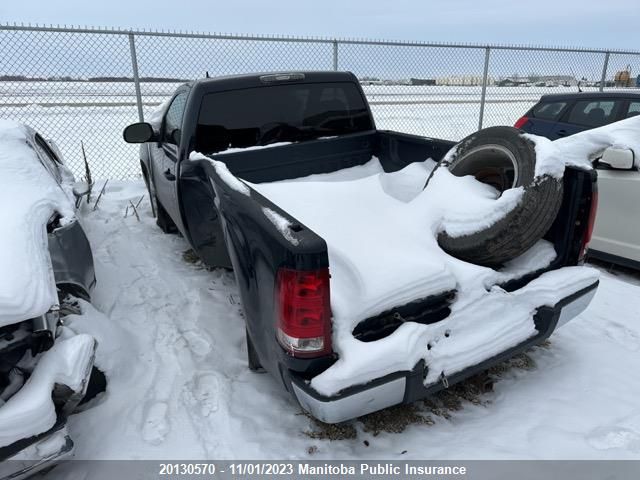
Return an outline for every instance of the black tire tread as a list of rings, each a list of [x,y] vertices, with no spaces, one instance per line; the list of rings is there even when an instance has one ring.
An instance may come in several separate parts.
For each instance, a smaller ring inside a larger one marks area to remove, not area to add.
[[[453,237],[444,232],[439,235],[438,241],[442,249],[457,258],[477,264],[492,267],[497,267],[525,252],[547,233],[561,206],[563,195],[562,181],[547,175],[537,179],[533,177],[535,162],[530,164],[522,163],[523,170],[520,183],[525,190],[520,202],[515,208],[499,221],[486,229],[469,235]],[[483,143],[501,143],[505,137],[515,140],[517,134],[518,149],[514,151],[519,162],[524,159],[523,155],[535,156],[535,149],[532,142],[521,137],[518,130],[507,127],[491,127],[468,137],[460,143],[459,151],[473,147]],[[443,162],[442,166],[449,166]]]
[[[156,204],[157,208],[156,217],[156,224],[164,233],[168,234],[177,233],[177,228],[167,212],[161,203],[156,199]]]

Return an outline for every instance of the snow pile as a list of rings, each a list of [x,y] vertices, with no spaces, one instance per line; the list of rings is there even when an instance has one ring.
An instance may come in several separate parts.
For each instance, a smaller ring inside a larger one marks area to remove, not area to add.
[[[446,169],[436,169],[427,189],[422,189],[436,162],[413,163],[398,172],[384,173],[378,160],[374,158],[364,166],[297,180],[249,185],[319,234],[328,243],[334,347],[341,357],[333,366],[313,379],[311,385],[321,394],[332,395],[352,385],[366,382],[393,372],[410,369],[422,358],[431,366],[426,383],[435,382],[441,373],[449,375],[518,344],[535,334],[533,315],[540,305],[553,305],[563,298],[595,282],[598,273],[583,267],[546,274],[517,292],[507,293],[495,284],[547,267],[556,256],[551,243],[542,241],[520,257],[508,263],[501,272],[464,262],[446,254],[437,244],[437,233],[445,229],[452,234],[463,235],[493,224],[518,203],[523,189],[512,189],[502,194],[470,177],[455,177]],[[378,341],[365,343],[355,339],[351,332],[359,322],[393,308],[452,290],[458,291],[451,314],[445,321],[432,325],[405,323],[391,335]]]
[[[172,97],[166,99],[158,105],[147,115],[146,122],[152,125],[153,129],[159,132],[162,122],[162,118],[172,99]]]
[[[384,189],[380,180],[384,176],[402,178],[406,171],[395,174],[379,174],[351,181],[290,181],[250,185],[255,189],[320,235],[328,243],[332,278],[332,307],[334,315],[360,320],[397,305],[455,287],[455,282],[439,262],[421,252],[427,247],[437,245],[426,224],[422,224],[423,232],[409,232],[406,228],[407,215],[402,215],[404,203],[392,195],[398,191],[390,179],[386,179]],[[416,183],[424,182],[428,173],[423,164],[413,164],[408,167],[422,178]],[[370,170],[381,169],[378,161],[374,160],[364,168]],[[350,168],[332,175],[333,179],[342,172],[349,174]],[[398,247],[381,249],[381,245]]]
[[[558,178],[562,177],[565,165],[575,166],[579,168],[590,169],[593,160],[600,157],[606,148],[610,147],[631,149],[637,159],[640,155],[640,116],[636,116],[594,129],[585,131],[553,141],[546,138],[528,134],[522,135],[534,142],[537,156],[536,167],[536,176],[547,174]]]
[[[528,250],[518,257],[506,262],[500,270],[495,278],[490,280],[490,284],[501,283],[510,280],[520,278],[529,273],[548,267],[556,258],[556,252],[552,243],[543,239],[541,239]]]
[[[441,220],[437,223],[439,231],[445,231],[450,237],[459,237],[475,233],[491,226],[503,218],[519,204],[524,193],[524,187],[511,188],[500,193],[492,187],[478,181],[472,176],[457,177],[444,168],[438,168],[429,183],[429,188],[425,189],[429,198],[428,205],[424,205],[425,208],[437,208],[441,213]]]
[[[24,125],[0,119],[0,206],[0,223],[2,227],[2,236],[0,240],[0,320],[0,326],[14,323],[43,314],[57,301],[57,297],[53,273],[49,257],[46,227],[48,220],[56,213],[61,215],[61,226],[74,219],[74,209],[70,184],[59,185],[40,162],[34,151],[26,144],[27,134]]]
[[[282,146],[292,144],[292,142],[278,142],[265,145],[258,145],[247,147],[238,147],[228,148],[225,150],[220,152],[216,152],[214,155],[216,156],[234,153],[255,150],[260,150]]]
[[[25,385],[6,402],[0,409],[0,448],[9,445],[20,439],[27,438],[47,431],[55,424],[57,416],[51,395],[55,384],[65,385],[75,392],[82,391],[92,365],[95,347],[95,341],[91,335],[81,334],[64,340],[59,339],[51,349],[43,353]]]
[[[249,196],[250,194],[250,188],[246,185],[244,181],[233,175],[228,169],[225,163],[213,160],[210,158],[199,152],[191,152],[189,159],[192,160],[205,160],[211,162],[214,166],[216,172],[228,186],[242,194]]]
[[[287,240],[294,245],[298,245],[299,241],[293,234],[291,229],[292,225],[290,221],[275,211],[264,206],[263,211],[265,215],[274,225]]]

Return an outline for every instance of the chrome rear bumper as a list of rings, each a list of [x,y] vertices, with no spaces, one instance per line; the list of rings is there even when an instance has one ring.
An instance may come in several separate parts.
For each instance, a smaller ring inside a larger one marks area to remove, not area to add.
[[[308,381],[292,376],[290,380],[293,393],[301,407],[314,417],[326,423],[338,423],[401,403],[409,403],[428,396],[508,359],[532,346],[540,343],[550,336],[556,328],[563,325],[586,309],[594,296],[598,286],[598,282],[562,300],[552,307],[542,306],[533,317],[538,333],[520,344],[452,375],[443,382],[423,385],[428,367],[422,359],[411,371],[397,372],[372,381],[366,384],[353,386],[333,396],[324,396],[313,390]]]
[[[74,444],[64,427],[57,431],[32,444],[12,457],[5,459],[0,465],[0,480],[20,480],[25,479],[73,455]],[[29,459],[39,458],[36,460]]]

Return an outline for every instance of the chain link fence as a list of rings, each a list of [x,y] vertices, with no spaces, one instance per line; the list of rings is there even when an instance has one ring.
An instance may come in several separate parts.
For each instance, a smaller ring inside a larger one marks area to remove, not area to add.
[[[495,125],[511,125],[544,94],[617,88],[635,88],[637,75],[640,71],[640,52],[492,45],[462,45],[337,39],[247,36],[170,32],[0,25],[0,43],[4,48],[0,60],[0,118],[10,118],[30,125],[59,145],[70,168],[79,176],[84,171],[81,145],[82,141],[95,178],[131,178],[139,175],[137,147],[123,142],[121,133],[125,126],[142,119],[171,94],[180,83],[201,77],[265,71],[316,70],[350,70],[358,76],[371,105],[378,128],[448,139],[457,140],[480,128]]]

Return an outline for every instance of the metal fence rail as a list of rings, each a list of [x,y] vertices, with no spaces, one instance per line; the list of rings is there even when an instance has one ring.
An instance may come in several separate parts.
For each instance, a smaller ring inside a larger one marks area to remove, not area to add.
[[[126,125],[141,119],[172,93],[180,82],[201,77],[261,71],[316,70],[350,70],[360,78],[379,127],[428,136],[456,140],[482,127],[513,123],[544,94],[577,91],[579,81],[583,91],[636,86],[635,77],[640,71],[640,52],[634,51],[556,47],[451,44],[328,38],[240,35],[44,26],[0,25],[0,42],[3,46],[3,55],[0,59],[0,118],[10,118],[29,124],[59,144],[71,169],[79,175],[83,170],[80,142],[84,143],[95,178],[130,178],[139,175],[137,148],[123,142],[121,132]]]

